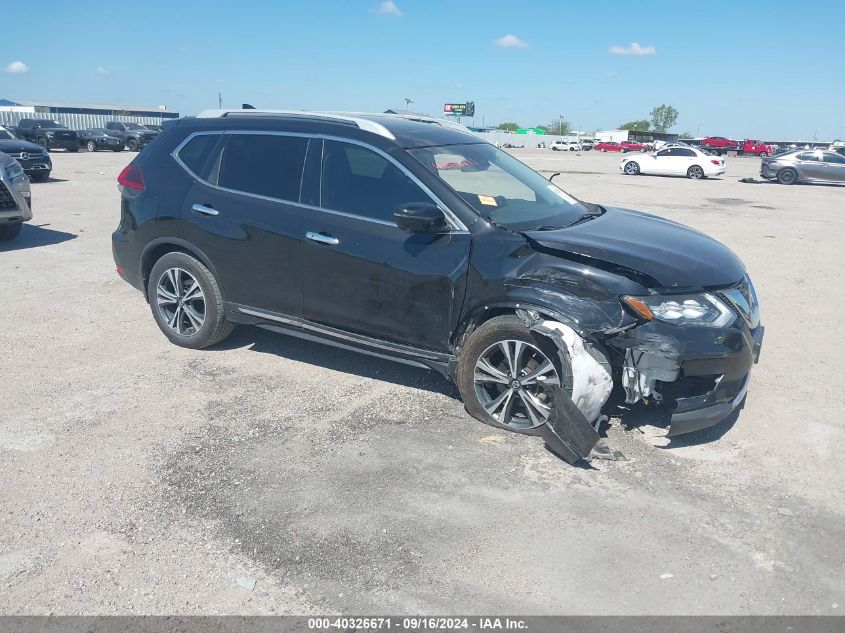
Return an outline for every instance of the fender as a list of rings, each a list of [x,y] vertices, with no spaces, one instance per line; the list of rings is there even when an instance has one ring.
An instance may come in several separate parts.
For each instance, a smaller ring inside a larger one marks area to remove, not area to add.
[[[166,245],[171,246],[177,246],[180,250],[184,250],[192,254],[198,259],[213,273],[219,284],[219,276],[214,265],[205,253],[198,247],[192,243],[180,238],[168,236],[166,237],[160,237],[150,241],[143,250],[140,257],[140,265],[139,269],[143,275],[146,269],[146,265],[151,254],[156,248]],[[143,281],[145,290],[147,280],[145,275]],[[221,291],[225,295],[224,290],[221,285]]]

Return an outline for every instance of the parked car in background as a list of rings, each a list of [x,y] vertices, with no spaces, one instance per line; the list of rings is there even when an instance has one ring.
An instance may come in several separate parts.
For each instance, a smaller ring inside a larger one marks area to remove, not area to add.
[[[8,241],[14,239],[20,234],[22,223],[32,219],[30,182],[21,165],[13,158],[4,153],[0,153],[0,241]]]
[[[36,181],[44,181],[48,179],[52,170],[52,163],[48,152],[41,146],[31,142],[19,139],[13,132],[4,127],[0,126],[0,151],[10,156],[20,164],[27,176]]]
[[[160,125],[152,124],[146,124],[145,127],[150,130],[156,133],[160,133],[163,129],[164,128]]]
[[[78,152],[79,148],[78,134],[56,120],[23,118],[13,130],[18,138],[36,143],[49,151],[56,149],[64,149],[69,152]]]
[[[552,151],[569,151],[569,145],[567,141],[559,140],[551,142],[550,146]]]
[[[761,163],[760,176],[766,179],[775,180],[782,184],[809,183],[828,183],[845,184],[845,156],[836,152],[817,150],[798,150],[791,152],[763,158]]]
[[[595,142],[589,139],[582,139],[580,142],[582,151],[587,151],[592,150],[595,146]]]
[[[685,176],[691,179],[699,179],[725,174],[725,161],[721,158],[716,158],[697,149],[687,146],[673,145],[675,146],[665,146],[660,150],[634,157],[623,158],[619,166],[620,171],[628,175],[637,175],[642,174],[676,176]]]
[[[622,141],[620,144],[622,149],[621,150],[623,153],[632,151],[639,152],[646,150],[646,145],[638,142],[632,141]]]
[[[553,451],[571,461],[585,458],[597,441],[596,423],[614,387],[630,404],[645,399],[663,402],[673,436],[719,423],[744,401],[751,368],[757,360],[763,336],[756,296],[742,261],[728,248],[702,233],[653,215],[579,201],[516,159],[453,123],[420,117],[304,112],[292,114],[237,110],[208,112],[180,120],[118,175],[120,223],[112,235],[112,249],[118,273],[146,296],[155,323],[172,344],[196,350],[225,340],[236,323],[253,325],[436,370],[455,381],[469,414],[499,429],[542,435]]]
[[[762,157],[768,156],[774,154],[773,149],[770,145],[763,143],[759,140],[745,139],[742,144],[742,145],[738,151],[742,154],[755,155]]]
[[[832,151],[843,156],[845,156],[845,146],[838,146],[832,148]]]
[[[130,122],[110,121],[106,123],[105,130],[107,133],[123,140],[125,147],[131,151],[139,151],[151,141],[157,134],[157,133],[138,123]]]
[[[613,141],[604,141],[595,145],[595,149],[602,152],[617,152],[622,151],[623,147],[619,142]]]
[[[730,150],[737,150],[739,145],[737,141],[725,137],[717,136],[705,137],[701,142],[701,146],[708,149],[716,151],[720,154],[723,154]]]
[[[86,148],[89,152],[93,152],[101,150],[108,150],[116,152],[122,151],[124,147],[124,141],[117,137],[108,134],[105,129],[96,128],[79,131],[80,141],[80,146]]]

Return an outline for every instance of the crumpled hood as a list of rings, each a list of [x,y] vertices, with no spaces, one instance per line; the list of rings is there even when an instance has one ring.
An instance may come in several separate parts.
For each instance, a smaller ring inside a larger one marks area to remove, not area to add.
[[[41,155],[43,152],[43,148],[35,143],[18,140],[0,140],[0,152],[7,153],[15,153],[26,152]]]
[[[625,209],[607,208],[606,212],[601,216],[566,229],[547,231],[525,231],[525,235],[546,249],[560,252],[563,257],[570,253],[581,257],[598,260],[637,271],[654,279],[662,287],[691,287],[728,285],[739,281],[745,274],[745,267],[736,255],[721,243],[695,230],[675,222],[645,213]]]

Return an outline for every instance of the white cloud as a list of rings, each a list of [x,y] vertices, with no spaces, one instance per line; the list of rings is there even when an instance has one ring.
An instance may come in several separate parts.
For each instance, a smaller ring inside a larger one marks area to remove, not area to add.
[[[101,66],[97,66],[96,71],[97,74],[102,75],[106,75],[111,74],[109,70]]]
[[[526,43],[518,37],[512,34],[508,34],[504,36],[495,40],[495,42],[498,46],[508,48],[522,48],[527,47]]]
[[[11,74],[21,74],[28,73],[30,69],[28,65],[21,61],[14,61],[5,66],[5,72]]]
[[[390,15],[399,16],[403,14],[393,0],[383,0],[380,4],[376,10],[377,13],[386,15]]]
[[[656,46],[642,46],[637,42],[631,42],[628,47],[620,46],[613,46],[609,47],[608,52],[614,55],[631,55],[635,56],[650,55],[656,55]]]

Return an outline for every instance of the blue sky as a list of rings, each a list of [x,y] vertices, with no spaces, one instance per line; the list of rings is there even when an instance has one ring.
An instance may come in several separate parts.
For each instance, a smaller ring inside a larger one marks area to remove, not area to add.
[[[245,102],[272,108],[374,111],[404,106],[403,97],[415,99],[411,109],[437,115],[445,102],[476,101],[476,124],[513,120],[525,125],[549,122],[562,114],[579,129],[606,129],[628,120],[646,118],[653,105],[672,104],[681,112],[673,131],[741,137],[845,138],[845,0],[788,1],[575,1],[315,0],[220,3],[154,0],[130,5],[111,2],[40,2],[33,11],[51,16],[37,21],[38,29],[16,28],[27,21],[5,25],[0,50],[0,98],[166,106],[188,115],[216,105],[219,90],[227,107]]]

